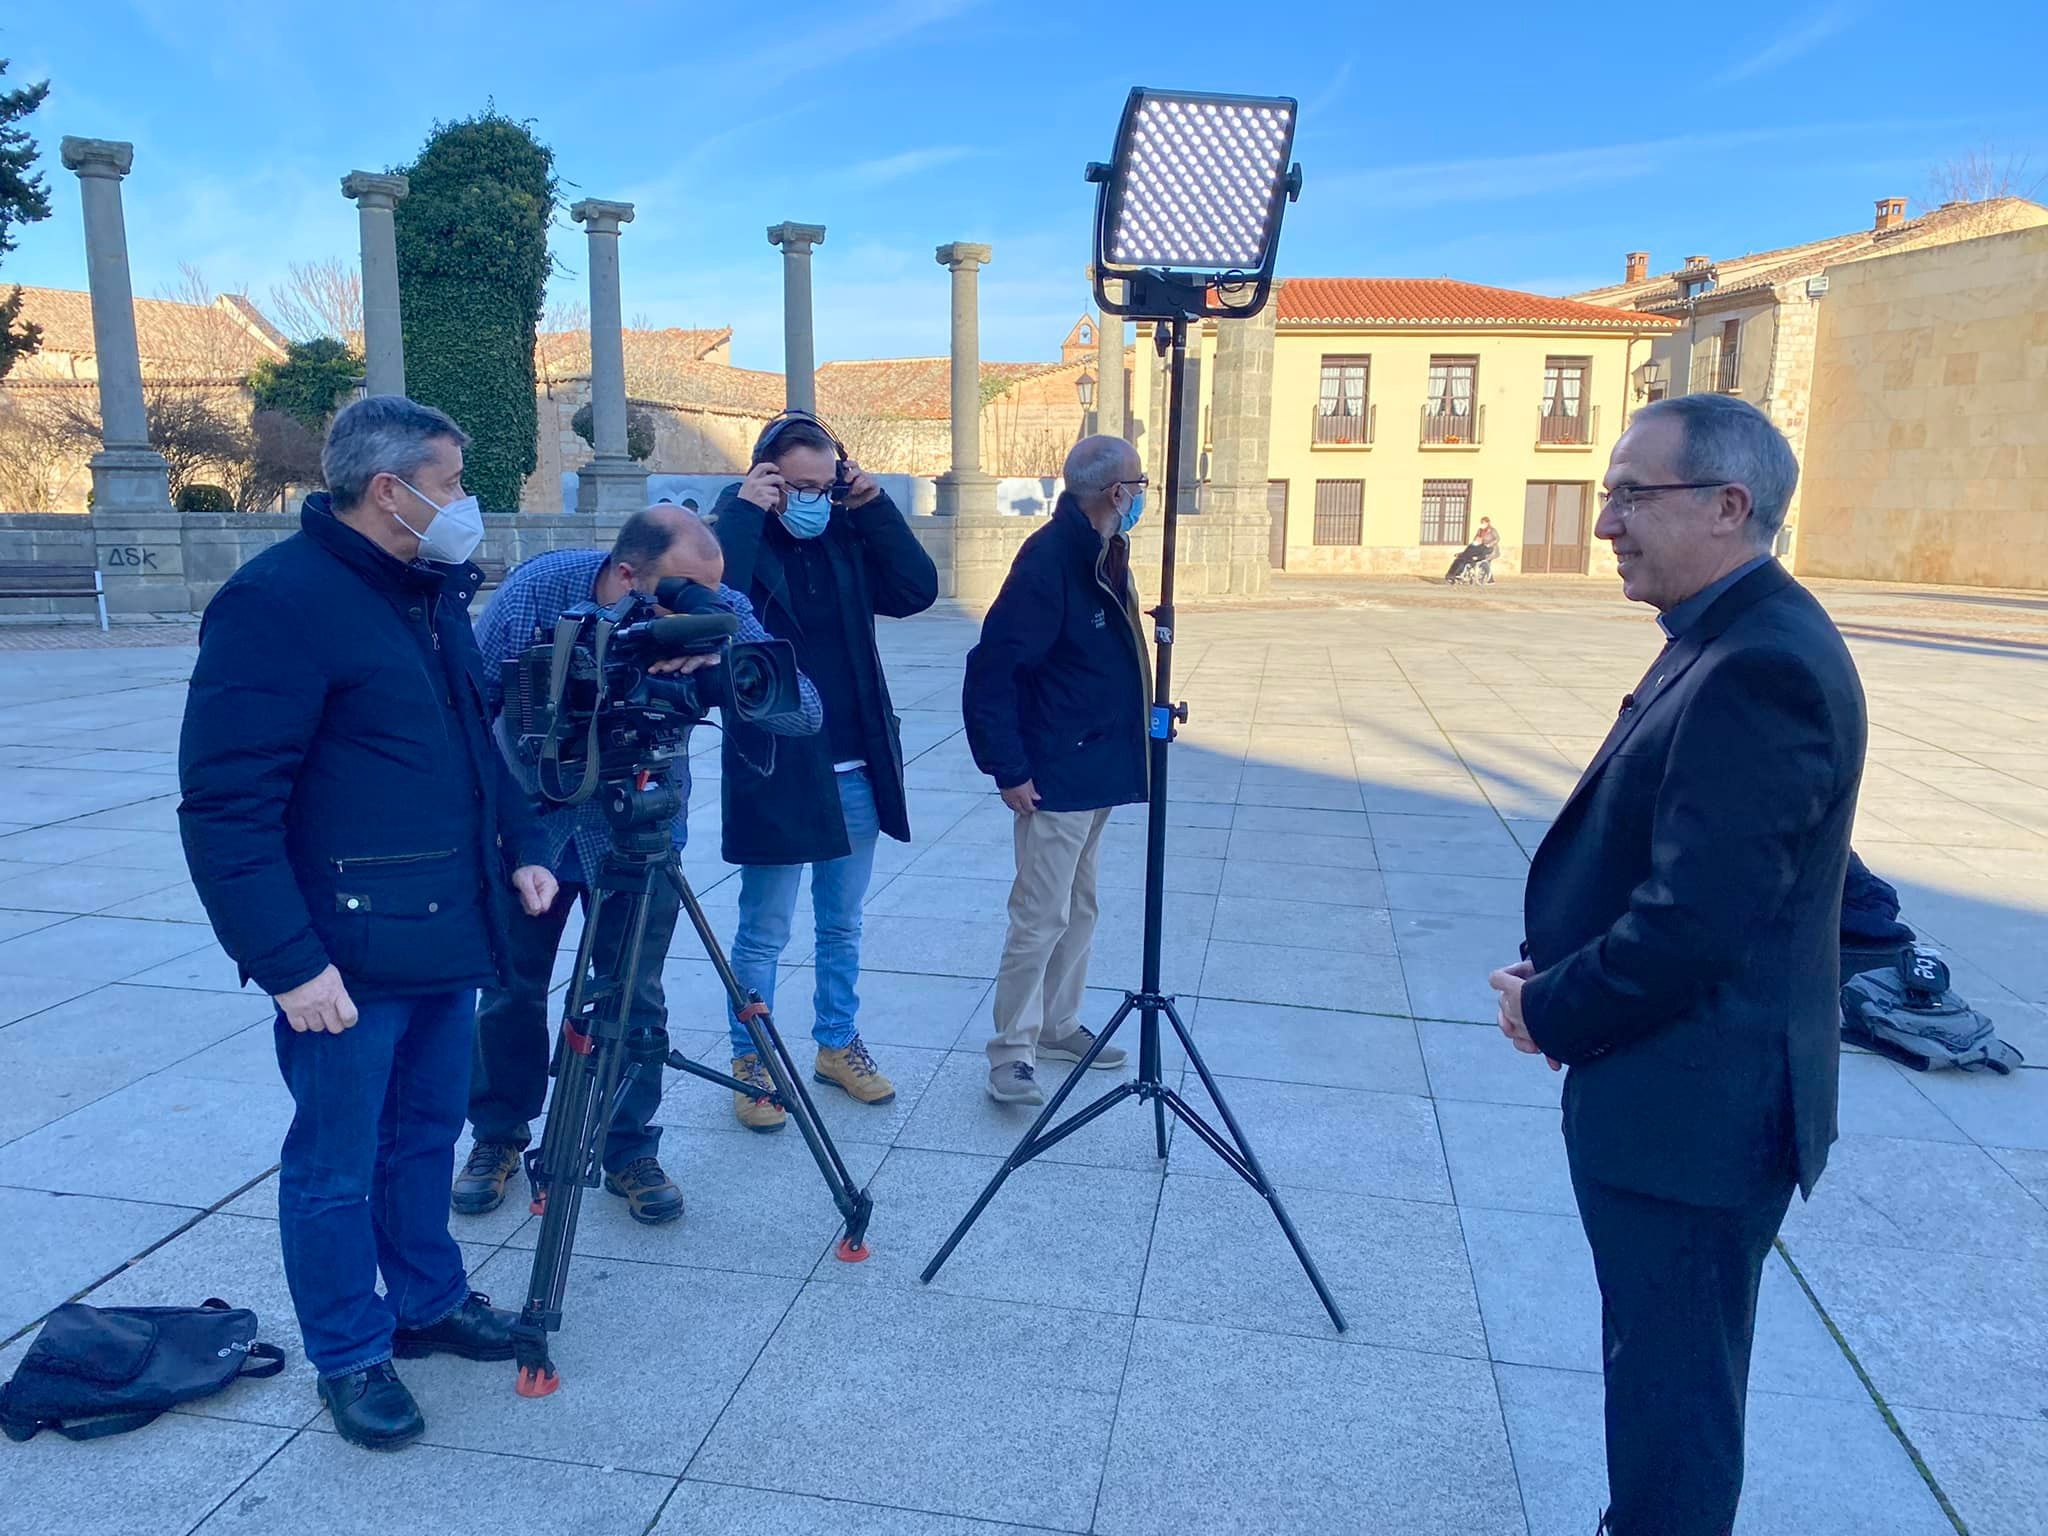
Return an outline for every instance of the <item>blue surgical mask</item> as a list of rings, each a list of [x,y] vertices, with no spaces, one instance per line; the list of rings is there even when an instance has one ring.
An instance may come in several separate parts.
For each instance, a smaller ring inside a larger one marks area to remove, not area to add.
[[[791,491],[788,495],[781,515],[784,526],[791,535],[799,539],[812,539],[823,533],[828,525],[831,513],[830,493],[826,491],[806,492]]]
[[[1120,515],[1119,532],[1128,535],[1141,518],[1145,503],[1145,492],[1141,489],[1133,497],[1129,504]]]

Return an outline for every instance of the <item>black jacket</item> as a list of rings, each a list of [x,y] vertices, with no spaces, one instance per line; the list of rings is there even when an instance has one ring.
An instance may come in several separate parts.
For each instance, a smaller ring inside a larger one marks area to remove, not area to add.
[[[1837,1132],[1839,927],[1850,835],[1867,740],[1864,695],[1844,643],[1818,602],[1773,561],[1735,583],[1650,668],[1533,858],[1524,909],[1529,958],[1538,973],[1523,991],[1525,1022],[1542,1051],[1572,1068],[1564,1089],[1564,1132],[1575,1169],[1592,1179],[1669,1200],[1724,1207],[1756,1200],[1789,1171],[1809,1194]]]
[[[249,979],[274,995],[302,984],[333,962],[355,997],[418,995],[495,982],[513,899],[511,869],[541,860],[530,809],[494,746],[467,605],[482,577],[477,568],[402,563],[334,517],[324,492],[306,499],[299,533],[250,559],[223,585],[206,610],[180,741],[181,833],[194,884],[223,947]]]
[[[980,641],[968,655],[961,699],[967,739],[976,764],[1004,790],[1031,780],[1045,811],[1091,810],[1148,799],[1147,721],[1150,697],[1146,648],[1127,560],[1117,562],[1121,591],[1110,576],[1112,544],[1102,538],[1072,497],[1062,493],[1051,519],[1024,542],[983,625]]]
[[[859,701],[861,736],[882,832],[903,842],[910,839],[899,729],[881,663],[874,624],[877,615],[904,618],[923,612],[937,600],[937,569],[889,497],[881,494],[858,510],[835,512],[820,539],[831,563],[842,621],[835,634],[807,634],[792,608],[782,554],[791,536],[759,508],[738,498],[738,482],[722,491],[709,516],[726,556],[725,584],[746,594],[767,631],[794,644],[800,669],[817,674],[805,658],[815,647],[841,646],[852,665]],[[722,854],[726,862],[745,865],[810,863],[844,857],[850,849],[834,777],[829,728],[812,736],[779,738],[771,752],[766,735],[746,726],[726,728],[722,759]],[[751,764],[772,761],[772,772],[763,776]]]

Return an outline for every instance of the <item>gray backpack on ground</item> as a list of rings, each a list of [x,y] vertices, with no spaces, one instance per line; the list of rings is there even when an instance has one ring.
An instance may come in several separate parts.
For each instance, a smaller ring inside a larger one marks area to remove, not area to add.
[[[1892,968],[1866,971],[1851,976],[1842,988],[1843,1038],[1922,1071],[1938,1068],[1986,1069],[2006,1075],[2024,1061],[2020,1051],[1998,1039],[1992,1021],[1951,992],[1949,970],[1938,954],[1915,943],[1902,947]]]

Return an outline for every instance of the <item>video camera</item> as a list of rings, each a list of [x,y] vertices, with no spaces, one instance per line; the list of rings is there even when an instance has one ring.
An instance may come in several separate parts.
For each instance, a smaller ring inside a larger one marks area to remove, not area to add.
[[[521,757],[536,768],[540,793],[549,801],[570,805],[587,799],[599,784],[653,771],[683,752],[688,730],[717,707],[728,724],[750,722],[800,708],[795,653],[787,641],[733,643],[739,620],[717,604],[711,589],[685,579],[662,580],[653,596],[633,591],[608,606],[582,602],[560,616],[551,639],[542,638],[514,659],[507,700]],[[654,662],[695,655],[715,655],[718,663],[685,676],[653,675]]]

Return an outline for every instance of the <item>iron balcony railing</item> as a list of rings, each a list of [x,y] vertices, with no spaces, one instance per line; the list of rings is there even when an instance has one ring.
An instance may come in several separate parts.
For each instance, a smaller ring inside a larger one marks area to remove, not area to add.
[[[1366,406],[1362,410],[1345,413],[1327,414],[1319,404],[1313,411],[1312,441],[1315,446],[1370,446],[1376,439],[1376,406]]]
[[[1538,443],[1551,446],[1587,446],[1596,441],[1599,433],[1599,408],[1596,404],[1588,410],[1582,409],[1574,413],[1540,411]]]
[[[1475,445],[1483,443],[1486,407],[1482,404],[1467,412],[1449,412],[1437,410],[1426,404],[1421,409],[1420,443],[1424,446],[1456,446]]]

